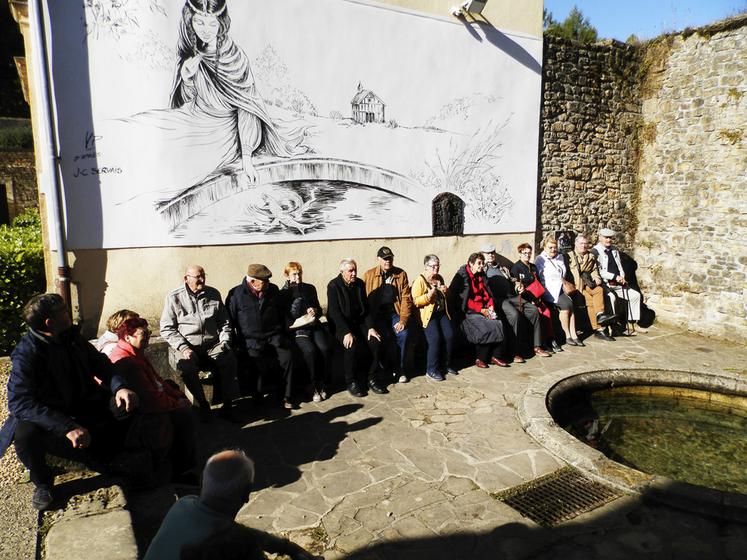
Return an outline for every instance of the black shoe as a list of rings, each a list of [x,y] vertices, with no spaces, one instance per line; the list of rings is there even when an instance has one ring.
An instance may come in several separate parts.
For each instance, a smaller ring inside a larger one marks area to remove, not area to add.
[[[374,380],[370,380],[368,384],[368,385],[372,392],[373,392],[377,394],[387,394],[388,390],[383,386],[378,383],[378,382]]]
[[[39,511],[44,511],[49,508],[53,501],[51,486],[44,484],[36,486],[32,498],[32,506]]]
[[[576,344],[576,346],[582,347],[586,347],[585,346],[584,342],[580,339],[576,338],[577,339],[573,339]]]
[[[552,340],[551,343],[551,347],[553,352],[562,352],[563,350],[556,340]]]
[[[567,338],[566,340],[566,344],[570,346],[580,346],[577,342],[577,341],[571,338]]]
[[[594,336],[597,338],[607,341],[614,341],[616,340],[612,337],[606,334],[604,330],[598,330],[594,332]]]
[[[597,323],[601,326],[607,326],[618,321],[617,315],[610,315],[601,313],[596,315]]]
[[[361,389],[357,383],[353,382],[348,385],[347,389],[350,394],[351,395],[355,397],[363,397],[365,396],[365,392]]]

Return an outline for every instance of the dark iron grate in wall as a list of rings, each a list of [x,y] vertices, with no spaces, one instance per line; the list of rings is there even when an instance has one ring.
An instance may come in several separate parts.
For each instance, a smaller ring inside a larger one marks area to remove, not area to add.
[[[588,479],[575,469],[569,467],[565,467],[557,471],[493,496],[515,509],[541,526],[548,528],[597,508],[621,496],[620,492]]]

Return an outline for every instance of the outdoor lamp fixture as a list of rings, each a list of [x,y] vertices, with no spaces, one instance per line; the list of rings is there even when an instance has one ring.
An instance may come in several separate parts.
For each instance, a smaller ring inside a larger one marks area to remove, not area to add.
[[[468,14],[481,14],[488,0],[467,0],[461,4],[451,7],[451,13],[456,17]]]

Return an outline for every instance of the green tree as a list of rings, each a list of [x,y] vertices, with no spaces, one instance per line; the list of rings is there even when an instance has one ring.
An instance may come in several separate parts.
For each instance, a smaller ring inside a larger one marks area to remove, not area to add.
[[[575,5],[566,18],[561,23],[554,19],[551,12],[544,10],[543,15],[544,30],[546,34],[578,41],[585,43],[595,42],[598,38],[597,30],[591,25],[589,21]]]

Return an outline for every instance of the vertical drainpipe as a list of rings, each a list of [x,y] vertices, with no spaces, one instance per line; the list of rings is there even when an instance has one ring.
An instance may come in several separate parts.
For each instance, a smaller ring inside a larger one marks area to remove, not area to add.
[[[57,291],[62,297],[71,311],[70,269],[67,259],[64,218],[62,196],[57,137],[57,131],[53,103],[53,93],[51,84],[49,59],[46,41],[43,7],[43,0],[30,0],[30,8],[33,12],[34,17],[30,19],[30,25],[36,26],[33,36],[33,52],[37,54],[33,63],[38,69],[36,75],[39,85],[36,102],[42,104],[40,114],[45,117],[45,126],[38,127],[42,132],[42,144],[47,152],[43,158],[45,168],[51,178],[51,188],[46,189],[47,199],[47,223],[51,225],[49,233],[54,241],[56,249],[56,268],[57,272],[56,285]]]

